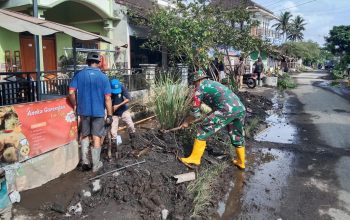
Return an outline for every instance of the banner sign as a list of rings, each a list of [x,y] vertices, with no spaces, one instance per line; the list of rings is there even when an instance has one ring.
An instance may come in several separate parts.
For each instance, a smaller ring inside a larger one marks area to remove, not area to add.
[[[77,138],[77,124],[74,112],[67,98],[62,98],[53,100],[7,106],[0,107],[0,157],[1,163],[7,164],[22,161],[44,153],[71,142]]]

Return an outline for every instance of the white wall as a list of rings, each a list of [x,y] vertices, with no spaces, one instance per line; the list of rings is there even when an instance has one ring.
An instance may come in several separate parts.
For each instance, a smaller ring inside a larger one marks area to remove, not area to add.
[[[128,19],[126,15],[126,7],[115,3],[113,6],[114,10],[118,13],[118,15],[120,18],[120,20],[115,22],[114,24],[113,31],[113,44],[112,48],[116,47],[117,46],[119,47],[123,45],[128,44],[128,48],[120,48],[120,53],[116,61],[122,63],[127,63],[127,67],[129,70],[130,66],[130,49],[129,34],[128,23]]]

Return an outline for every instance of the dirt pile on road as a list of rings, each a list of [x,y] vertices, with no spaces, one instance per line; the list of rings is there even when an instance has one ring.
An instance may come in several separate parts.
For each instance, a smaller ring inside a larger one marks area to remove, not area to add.
[[[244,92],[238,92],[237,94],[240,98],[243,103],[247,109],[248,115],[251,114],[259,117],[264,118],[266,114],[266,111],[272,108],[272,101],[263,96],[260,96],[254,95],[246,91]]]

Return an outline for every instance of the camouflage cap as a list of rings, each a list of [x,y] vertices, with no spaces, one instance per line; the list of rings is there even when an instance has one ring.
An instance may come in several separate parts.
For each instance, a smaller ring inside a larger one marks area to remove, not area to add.
[[[204,72],[205,71],[199,70],[195,72],[194,71],[194,75],[193,80],[194,82],[202,79],[210,77]]]

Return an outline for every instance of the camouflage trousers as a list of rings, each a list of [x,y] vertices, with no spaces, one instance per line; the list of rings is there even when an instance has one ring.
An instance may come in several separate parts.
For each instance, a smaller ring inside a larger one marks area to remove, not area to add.
[[[206,118],[203,121],[197,128],[197,139],[201,140],[205,140],[209,137],[217,132],[223,128],[226,127],[230,137],[231,143],[234,147],[244,146],[245,142],[244,138],[245,134],[244,131],[244,127],[245,111],[243,110],[239,112],[227,113],[219,111],[215,111]]]

